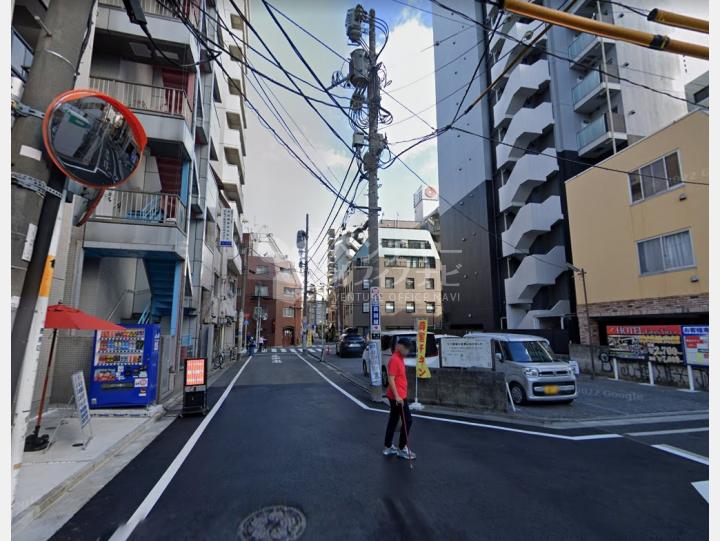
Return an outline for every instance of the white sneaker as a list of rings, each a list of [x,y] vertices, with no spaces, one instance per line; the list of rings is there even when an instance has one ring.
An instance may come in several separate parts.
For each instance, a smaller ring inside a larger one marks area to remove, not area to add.
[[[393,456],[397,455],[399,451],[398,448],[393,445],[390,447],[385,447],[383,451],[383,455],[386,456]]]
[[[397,453],[397,457],[409,460],[414,460],[416,459],[416,455],[406,446],[406,447],[398,451]]]

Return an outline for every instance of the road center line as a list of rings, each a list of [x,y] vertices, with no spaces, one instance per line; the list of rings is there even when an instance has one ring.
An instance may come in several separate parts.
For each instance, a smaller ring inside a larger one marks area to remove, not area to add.
[[[137,526],[147,517],[174,477],[225,400],[239,377],[252,359],[251,355],[229,384],[210,412],[203,420],[170,465],[127,522],[119,527],[111,537],[109,541],[125,541],[130,537]]]
[[[652,446],[653,448],[687,459],[704,465],[709,466],[709,459],[701,455],[684,450],[670,445],[664,444],[657,444]]]
[[[618,434],[597,434],[578,436],[570,436],[518,429],[509,427],[480,423],[469,421],[432,416],[420,414],[413,414],[413,418],[420,418],[429,420],[475,427],[537,436],[558,439],[573,441],[579,441],[623,438]],[[333,382],[328,378],[301,355],[296,353],[301,359],[332,386],[363,409],[369,411],[379,412],[387,414],[387,410],[369,407]]]

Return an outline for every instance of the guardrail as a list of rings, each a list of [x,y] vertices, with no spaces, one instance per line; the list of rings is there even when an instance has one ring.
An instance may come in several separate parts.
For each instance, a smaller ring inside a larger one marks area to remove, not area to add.
[[[601,75],[600,71],[594,70],[585,76],[585,78],[576,85],[572,90],[573,105],[579,102],[592,91],[605,81],[605,75]],[[609,83],[617,83],[619,74],[618,67],[615,65],[607,65],[607,69],[603,70],[608,74],[607,79]]]
[[[610,132],[609,116],[607,112],[590,123],[577,133],[577,138],[578,148],[581,149],[605,133]],[[613,112],[613,130],[617,133],[625,133],[625,121],[623,116]]]

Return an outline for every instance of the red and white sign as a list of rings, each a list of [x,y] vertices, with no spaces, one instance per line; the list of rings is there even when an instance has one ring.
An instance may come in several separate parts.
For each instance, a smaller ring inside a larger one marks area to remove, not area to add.
[[[201,386],[206,385],[206,360],[203,358],[186,359],[185,385],[186,387],[193,386]]]

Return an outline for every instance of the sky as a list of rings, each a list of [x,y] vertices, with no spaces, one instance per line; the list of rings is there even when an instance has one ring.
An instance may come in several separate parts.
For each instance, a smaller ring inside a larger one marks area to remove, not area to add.
[[[297,261],[296,231],[304,227],[306,212],[310,215],[310,246],[328,229],[321,228],[336,197],[298,164],[294,159],[262,124],[254,112],[247,107],[245,210],[248,227],[253,230],[272,233],[281,249],[293,260]],[[429,15],[390,0],[381,0],[371,5],[390,28],[390,39],[380,58],[386,67],[389,84],[385,90],[406,107],[420,115],[424,123],[386,95],[382,95],[382,106],[394,115],[394,124],[384,131],[390,143],[431,133],[435,126],[435,96],[432,22]],[[351,157],[350,153],[302,98],[264,81],[261,86],[276,105],[305,151],[335,187],[340,186]],[[348,44],[345,34],[345,12],[358,3],[338,0],[273,0],[272,5],[310,31],[345,58],[356,46]],[[391,168],[379,170],[381,218],[413,219],[414,214],[412,202],[413,193],[423,184],[400,163],[396,162]],[[313,77],[296,56],[260,1],[252,0],[250,21],[286,70],[311,81]],[[276,13],[279,21],[317,75],[327,86],[333,74],[340,69],[347,75],[347,65],[337,56]],[[429,185],[437,187],[437,154],[434,139],[403,156],[409,166]],[[264,95],[257,80],[248,73],[248,99],[266,120],[303,159],[309,161],[263,102]],[[344,140],[351,144],[352,134],[348,119],[337,109],[317,105],[318,109]],[[287,85],[292,86],[282,72],[250,50],[247,57],[254,68]],[[362,224],[367,218],[359,210],[348,217],[348,225]],[[323,272],[310,265],[319,276],[324,276],[326,264],[320,259],[325,253],[324,244],[315,258]],[[367,181],[358,190],[357,205],[367,205]],[[264,54],[269,55],[257,37],[250,32],[249,43]],[[329,100],[327,96],[300,83],[309,96]],[[337,87],[334,91],[337,95],[350,97],[352,89]],[[289,119],[268,89],[272,90],[293,120]],[[339,225],[345,213],[343,209],[335,223]],[[384,35],[378,34],[378,46],[383,43]],[[391,148],[402,150],[408,144],[401,144]]]
[[[296,231],[304,227],[306,212],[310,215],[310,244],[322,243],[314,259],[317,265],[311,265],[310,283],[322,283],[325,275],[325,238],[318,240],[328,229],[324,224],[335,196],[300,166],[261,123],[255,113],[247,107],[245,213],[249,229],[273,234],[278,246],[297,263]],[[384,131],[393,150],[397,153],[410,144],[400,142],[431,133],[436,125],[434,46],[431,16],[422,10],[432,9],[429,0],[379,0],[364,4],[367,10],[372,6],[390,28],[390,39],[380,58],[386,68],[388,84],[382,97],[382,106],[393,114],[394,122]],[[248,72],[248,98],[251,103],[286,142],[307,161],[305,151],[335,187],[339,187],[350,160],[350,153],[302,98],[270,83],[260,83]],[[341,69],[347,75],[347,66],[339,56],[347,58],[356,46],[348,44],[345,34],[345,15],[357,2],[342,0],[272,0],[272,5],[325,43],[332,51],[316,41],[277,12],[276,17],[325,86],[330,83],[333,73]],[[424,184],[398,161],[389,168],[379,170],[381,218],[413,219],[412,194]],[[298,58],[260,0],[251,0],[250,20],[258,33],[286,69],[312,82],[312,75]],[[429,185],[438,187],[436,141],[432,139],[404,155],[405,162]],[[345,142],[351,143],[353,133],[346,118],[338,109],[317,105],[319,110]],[[703,0],[673,0],[671,8],[690,15],[707,18],[708,4]],[[289,86],[286,75],[250,50],[247,58],[255,68]],[[262,101],[270,98],[283,104],[279,110],[300,144],[300,149]],[[674,38],[706,44],[706,36],[663,26],[658,29]],[[685,83],[707,69],[707,62],[685,59]],[[349,226],[364,224],[367,216],[357,210],[346,219]],[[269,54],[256,35],[249,31],[249,43],[264,54]],[[358,192],[356,204],[367,205],[367,185],[365,181]],[[307,95],[327,101],[327,95],[300,83]],[[338,87],[333,90],[336,95],[349,97],[353,90]],[[338,226],[345,215],[344,208],[334,225]],[[382,45],[385,37],[379,33],[378,46]],[[408,110],[418,113],[422,120],[415,117]]]

